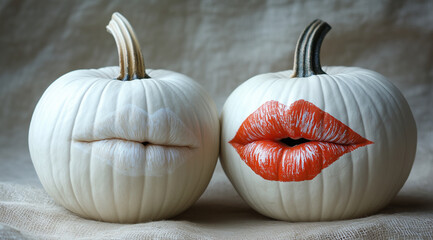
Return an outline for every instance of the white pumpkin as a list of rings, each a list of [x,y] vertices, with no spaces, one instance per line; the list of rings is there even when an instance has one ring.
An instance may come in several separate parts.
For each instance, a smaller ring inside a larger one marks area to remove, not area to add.
[[[138,44],[132,29],[126,19],[116,12],[107,28],[114,36],[119,49],[120,63],[121,67],[109,67],[97,69],[73,71],[64,75],[51,84],[38,103],[31,121],[29,133],[29,147],[32,160],[42,185],[55,201],[71,211],[83,217],[112,222],[129,223],[169,218],[178,214],[193,204],[203,192],[208,184],[215,168],[219,149],[219,122],[215,105],[204,89],[185,75],[165,70],[145,70]],[[121,75],[116,79],[120,69]]]
[[[298,42],[294,70],[258,75],[248,80],[237,88],[228,98],[223,108],[221,116],[221,148],[220,159],[225,172],[241,197],[256,211],[273,218],[290,221],[310,221],[343,219],[359,217],[374,213],[388,204],[404,184],[410,172],[416,149],[416,126],[410,108],[399,90],[378,73],[356,67],[326,67],[321,69],[319,59],[320,45],[330,26],[317,19],[305,30]]]

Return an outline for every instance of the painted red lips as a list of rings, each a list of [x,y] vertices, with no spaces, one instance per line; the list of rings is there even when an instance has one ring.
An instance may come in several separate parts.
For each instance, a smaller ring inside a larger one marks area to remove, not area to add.
[[[235,137],[229,142],[236,150],[242,159],[255,173],[268,180],[281,181],[301,181],[310,180],[317,176],[322,170],[330,165],[343,155],[360,147],[374,143],[362,137],[340,121],[308,101],[298,100],[289,107],[276,101],[269,101],[265,103],[249,116],[241,125]]]

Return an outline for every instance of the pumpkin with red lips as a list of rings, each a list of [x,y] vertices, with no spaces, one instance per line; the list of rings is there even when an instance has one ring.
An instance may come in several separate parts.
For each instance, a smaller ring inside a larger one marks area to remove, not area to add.
[[[231,94],[224,105],[221,116],[222,129],[220,159],[225,172],[241,197],[253,208],[264,215],[281,220],[296,221],[310,221],[343,219],[359,217],[374,213],[389,203],[406,181],[413,163],[417,140],[415,123],[410,109],[405,99],[398,89],[378,73],[360,68],[350,67],[321,67],[319,59],[320,48],[323,38],[330,29],[329,24],[316,19],[304,31],[298,41],[295,56],[294,70],[258,75],[246,81]]]
[[[50,85],[39,101],[33,114],[29,131],[29,145],[32,161],[41,182],[47,192],[55,201],[71,211],[86,218],[112,222],[131,223],[170,218],[185,210],[197,200],[208,185],[217,161],[219,148],[219,122],[215,104],[202,87],[185,75],[167,70],[157,70],[145,69],[143,60],[135,34],[127,20],[116,12],[106,29],[114,36],[119,51],[120,67],[107,67],[98,69],[78,70],[65,74]]]

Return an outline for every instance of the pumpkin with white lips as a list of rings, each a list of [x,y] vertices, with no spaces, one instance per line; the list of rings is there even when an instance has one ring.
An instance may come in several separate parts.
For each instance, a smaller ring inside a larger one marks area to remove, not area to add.
[[[236,89],[228,98],[221,113],[221,162],[225,172],[241,197],[253,208],[264,215],[281,220],[298,221],[334,220],[359,217],[374,213],[388,204],[404,184],[410,172],[416,149],[416,128],[412,113],[406,101],[398,89],[378,73],[356,67],[327,67],[321,68],[319,58],[321,42],[330,28],[325,22],[317,20],[308,26],[299,39],[296,50],[294,70],[258,75],[248,80]]]
[[[61,205],[83,217],[112,222],[130,223],[168,218],[176,215],[191,206],[203,192],[208,184],[213,173],[218,156],[219,144],[219,124],[216,108],[212,100],[202,88],[187,76],[167,70],[145,70],[138,44],[133,31],[126,19],[116,12],[107,28],[114,36],[119,49],[120,67],[109,67],[91,70],[78,70],[65,74],[49,86],[36,106],[31,122],[29,133],[29,146],[32,160],[41,182],[48,193]]]

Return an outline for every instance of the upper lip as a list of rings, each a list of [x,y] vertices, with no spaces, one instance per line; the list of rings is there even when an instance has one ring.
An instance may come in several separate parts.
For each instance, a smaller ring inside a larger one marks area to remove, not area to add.
[[[101,118],[75,129],[72,136],[73,140],[81,142],[92,142],[104,140],[117,139],[142,143],[145,145],[151,144],[172,147],[176,147],[197,148],[199,145],[199,141],[197,137],[194,133],[174,112],[167,108],[162,108],[150,114],[141,108],[134,105],[128,105]]]
[[[244,120],[234,138],[229,142],[236,150],[241,157],[252,170],[267,180],[288,181],[303,181],[312,179],[341,156],[360,147],[374,143],[364,138],[337,119],[308,101],[298,100],[288,107],[277,101],[269,101],[265,103]],[[300,145],[289,146],[281,139],[292,139],[295,144],[297,139],[305,139],[305,141],[299,141]]]

